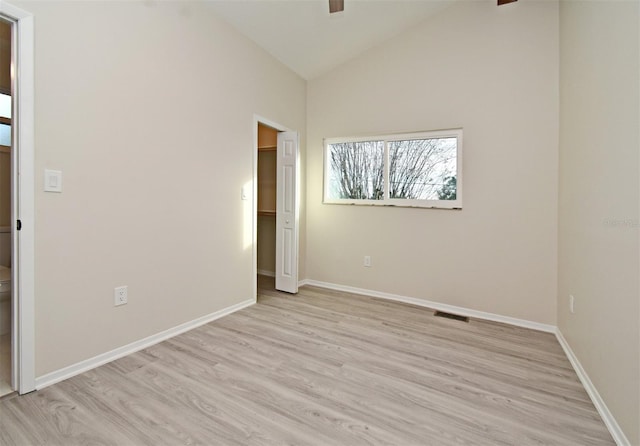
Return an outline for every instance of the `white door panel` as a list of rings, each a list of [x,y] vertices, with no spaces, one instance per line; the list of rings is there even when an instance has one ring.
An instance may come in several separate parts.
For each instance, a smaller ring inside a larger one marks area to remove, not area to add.
[[[292,276],[292,268],[291,255],[286,255],[291,251],[292,243],[292,233],[291,229],[285,228],[283,234],[283,238],[282,263],[282,276],[289,278]]]
[[[298,132],[282,132],[278,134],[277,159],[277,169],[276,232],[276,289],[296,294],[298,290],[298,231],[299,209],[298,138]]]
[[[283,209],[285,213],[292,214],[294,211],[294,202],[293,198],[294,194],[293,188],[288,186],[293,184],[294,172],[293,173],[294,168],[286,164],[283,168],[283,179],[285,187],[284,188]]]

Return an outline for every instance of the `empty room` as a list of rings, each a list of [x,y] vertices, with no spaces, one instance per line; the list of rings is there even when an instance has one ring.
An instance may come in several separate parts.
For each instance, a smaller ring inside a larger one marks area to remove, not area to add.
[[[640,445],[640,0],[141,0],[121,1],[11,0],[0,6],[0,445],[542,445]]]

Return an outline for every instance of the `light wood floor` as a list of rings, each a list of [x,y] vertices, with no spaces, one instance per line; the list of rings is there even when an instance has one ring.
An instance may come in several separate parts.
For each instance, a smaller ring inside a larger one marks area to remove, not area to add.
[[[275,292],[271,280],[260,277],[260,303],[152,347],[37,392],[0,401],[0,445],[103,445],[179,445],[183,444],[224,445],[466,445],[609,445],[614,443],[552,334],[475,320],[468,323],[437,318],[424,308],[305,286],[296,297]]]

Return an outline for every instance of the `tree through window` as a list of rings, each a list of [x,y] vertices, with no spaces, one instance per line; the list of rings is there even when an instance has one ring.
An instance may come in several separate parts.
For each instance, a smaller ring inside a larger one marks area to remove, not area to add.
[[[378,200],[383,199],[384,187],[384,145],[382,141],[364,141],[356,142],[336,143],[331,146],[330,154],[331,176],[330,181],[332,197],[344,199],[363,199]]]
[[[325,203],[369,204],[426,207],[461,208],[461,174],[462,130],[453,130],[399,135],[389,135],[376,138],[346,138],[326,139],[325,144]]]

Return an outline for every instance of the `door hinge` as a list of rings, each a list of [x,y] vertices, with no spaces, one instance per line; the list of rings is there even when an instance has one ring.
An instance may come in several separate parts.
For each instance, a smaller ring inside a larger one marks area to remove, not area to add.
[[[16,227],[18,231],[21,230],[22,226],[21,220],[18,219],[17,221],[17,225]]]

